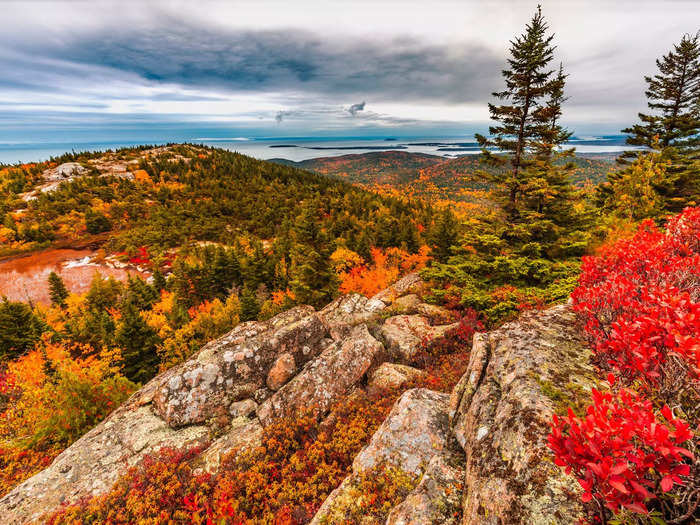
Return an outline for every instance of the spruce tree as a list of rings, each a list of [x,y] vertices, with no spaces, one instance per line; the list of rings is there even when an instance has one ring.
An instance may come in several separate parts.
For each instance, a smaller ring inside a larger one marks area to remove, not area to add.
[[[62,307],[65,305],[65,301],[69,294],[62,279],[59,275],[52,271],[49,275],[48,279],[49,289],[49,293],[52,305]]]
[[[292,257],[293,261],[291,287],[298,302],[315,306],[319,306],[332,298],[336,289],[336,278],[330,263],[330,255],[332,251],[332,246],[327,237],[321,229],[319,222],[319,202],[314,198],[303,205],[302,211],[295,223],[293,232],[295,244]]]
[[[561,65],[558,73],[550,67],[555,48],[552,44],[554,35],[547,35],[548,27],[538,5],[537,11],[528,24],[524,33],[511,41],[510,56],[507,69],[502,72],[506,85],[504,91],[494,92],[493,96],[504,102],[499,105],[489,103],[490,117],[499,124],[489,127],[490,138],[477,134],[476,137],[488,161],[501,162],[502,157],[493,155],[489,148],[496,148],[508,158],[511,167],[495,176],[483,173],[496,187],[503,199],[502,205],[510,221],[516,221],[520,214],[520,203],[529,187],[532,174],[528,170],[535,162],[549,159],[555,147],[566,141],[571,135],[558,124],[563,96],[565,77]]]
[[[457,243],[458,237],[458,223],[451,209],[446,208],[439,213],[432,233],[431,231],[430,239],[432,246],[432,254],[435,260],[441,262],[445,262],[451,253],[451,248]]]
[[[154,329],[147,324],[141,316],[139,311],[133,303],[127,302],[121,306],[121,318],[115,336],[115,343],[122,351],[122,356],[124,363],[124,374],[132,381],[143,384],[153,377],[157,371],[158,364],[157,345],[160,341]]]
[[[600,186],[597,199],[607,207],[615,208],[614,196],[624,190],[619,187],[635,182],[630,179],[652,160],[657,164],[649,168],[653,172],[661,172],[661,176],[656,176],[651,188],[657,195],[660,204],[650,216],[659,216],[680,211],[687,206],[700,204],[700,33],[693,36],[685,34],[670,52],[656,61],[658,72],[653,76],[646,76],[648,106],[653,112],[649,114],[639,113],[640,123],[621,131],[628,134],[627,144],[641,146],[647,151],[627,151],[617,159],[626,168],[608,175],[608,183]]]
[[[160,269],[156,267],[153,273],[153,288],[159,293],[166,288],[167,282],[163,274]]]
[[[642,146],[653,149],[673,146],[680,150],[691,149],[696,151],[700,143],[700,56],[700,32],[693,36],[685,34],[669,53],[656,60],[658,71],[654,76],[644,76],[648,86],[645,93],[648,100],[648,107],[655,113],[651,114],[639,113],[640,123],[621,131],[628,134],[627,143],[631,145]],[[636,157],[638,152],[625,152],[623,158]]]

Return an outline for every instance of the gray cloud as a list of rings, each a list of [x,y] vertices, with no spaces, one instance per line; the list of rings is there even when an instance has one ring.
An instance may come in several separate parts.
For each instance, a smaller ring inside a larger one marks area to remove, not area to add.
[[[147,30],[102,30],[90,33],[62,35],[60,40],[53,35],[19,42],[15,39],[5,43],[29,63],[37,56],[51,64],[44,72],[43,86],[48,76],[86,67],[115,70],[155,84],[175,84],[186,87],[215,88],[229,92],[273,92],[297,90],[324,96],[372,95],[373,100],[428,100],[456,102],[482,101],[495,84],[503,59],[480,45],[470,44],[453,47],[430,44],[414,37],[398,37],[374,41],[324,37],[302,30],[263,30],[257,31],[221,30],[178,23]]]
[[[349,107],[347,111],[352,115],[355,116],[358,112],[363,111],[364,111],[366,102],[364,101],[360,103],[353,104]]]

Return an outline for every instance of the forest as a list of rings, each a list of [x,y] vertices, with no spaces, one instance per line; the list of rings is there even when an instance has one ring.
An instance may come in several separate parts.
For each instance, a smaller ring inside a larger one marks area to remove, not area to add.
[[[51,248],[95,244],[105,253],[147,270],[149,277],[133,276],[121,281],[95,274],[86,293],[72,293],[56,272],[48,276],[51,304],[3,300],[0,305],[0,496],[45,467],[63,450],[108,415],[153,376],[191,357],[201,346],[246,321],[265,320],[298,304],[322,307],[341,294],[355,292],[371,297],[407,273],[418,271],[430,287],[431,302],[449,308],[462,322],[458,333],[425,350],[426,385],[448,392],[461,374],[473,331],[496,327],[530,309],[539,309],[570,299],[583,320],[602,385],[583,406],[564,407],[553,421],[549,443],[555,463],[579,479],[591,523],[688,523],[697,516],[700,493],[699,437],[700,361],[700,35],[683,35],[646,79],[648,106],[626,130],[631,148],[613,164],[580,158],[563,146],[572,133],[562,126],[567,77],[563,66],[553,65],[554,38],[539,9],[521,34],[513,39],[500,90],[488,106],[493,126],[477,139],[484,153],[445,161],[393,152],[308,161],[297,167],[262,161],[220,149],[186,144],[66,154],[46,162],[0,166],[0,254],[10,257]],[[334,408],[333,425],[321,430],[306,418],[268,429],[262,449],[228,460],[220,474],[201,476],[187,465],[187,451],[168,451],[133,470],[105,496],[67,506],[50,520],[54,523],[168,523],[170,518],[191,523],[304,523],[347,472],[357,451],[367,442],[401,392],[383,392],[372,398],[354,398]],[[357,511],[356,519],[397,498],[411,481],[392,471],[364,481],[378,498]],[[49,191],[37,191],[47,171],[66,163],[80,164],[82,172]],[[104,167],[105,160],[126,165],[131,176]],[[168,473],[157,485],[147,486],[157,473]],[[300,480],[290,464],[310,474]],[[299,505],[307,510],[300,519],[292,510]]]

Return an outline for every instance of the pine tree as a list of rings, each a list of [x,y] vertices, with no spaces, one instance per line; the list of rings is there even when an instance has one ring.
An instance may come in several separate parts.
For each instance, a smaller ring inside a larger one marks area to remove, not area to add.
[[[656,216],[677,212],[687,206],[700,204],[700,33],[693,36],[685,34],[670,52],[656,61],[659,72],[652,77],[646,75],[648,105],[653,114],[639,113],[640,123],[621,131],[628,133],[627,144],[641,146],[659,153],[649,156],[647,151],[627,151],[617,160],[627,168],[609,174],[608,183],[600,186],[598,200],[610,204],[611,198],[623,190],[616,187],[620,185],[629,186],[631,177],[636,173],[642,173],[640,166],[652,161],[663,167],[663,177],[657,177],[652,186],[661,204],[655,210]],[[634,167],[628,164],[634,160]]]
[[[432,254],[435,260],[441,262],[445,262],[451,253],[451,247],[457,243],[458,237],[458,223],[451,209],[447,207],[439,213],[436,223],[430,236],[430,240],[432,245]]]
[[[490,138],[480,135],[476,137],[484,152],[485,157],[492,162],[501,162],[501,158],[493,155],[488,148],[496,148],[508,157],[511,168],[495,176],[486,175],[503,195],[503,207],[511,221],[518,219],[520,202],[529,186],[531,175],[527,169],[535,162],[549,159],[555,147],[566,141],[571,135],[558,124],[563,96],[565,77],[561,65],[558,74],[549,68],[555,49],[552,43],[554,35],[547,35],[548,27],[538,5],[537,11],[526,27],[525,33],[512,40],[508,68],[502,72],[506,86],[503,91],[492,93],[495,97],[503,101],[502,105],[489,104],[490,118],[500,124],[489,128]]]
[[[49,293],[52,305],[62,307],[65,305],[65,301],[69,294],[62,279],[59,275],[52,271],[49,275],[48,279],[49,289]]]
[[[257,299],[255,292],[250,287],[245,287],[240,298],[240,313],[239,317],[241,322],[257,320],[261,307]]]
[[[166,289],[167,283],[165,278],[163,274],[159,268],[156,268],[153,273],[153,287],[159,294],[162,290]]]
[[[143,384],[153,377],[157,371],[158,364],[157,345],[160,341],[155,331],[144,321],[135,305],[127,301],[121,308],[121,318],[115,336],[115,343],[122,351],[122,356],[124,363],[124,374],[132,381]]]

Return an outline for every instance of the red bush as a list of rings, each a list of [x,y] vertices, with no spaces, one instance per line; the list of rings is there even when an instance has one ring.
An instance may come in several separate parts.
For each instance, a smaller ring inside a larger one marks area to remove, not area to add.
[[[694,457],[689,451],[679,445],[691,438],[692,434],[687,423],[673,417],[668,406],[662,410],[663,420],[657,419],[650,401],[627,389],[623,389],[616,395],[593,390],[592,403],[588,408],[586,417],[580,420],[570,409],[567,417],[561,418],[555,416],[548,442],[555,455],[555,463],[565,468],[567,473],[573,472],[584,490],[583,501],[587,502],[594,498],[602,502],[615,513],[622,507],[641,513],[648,513],[645,501],[655,497],[655,493],[668,492],[675,483],[683,484],[681,477],[690,475],[690,466],[684,462],[686,457]]]
[[[579,285],[572,295],[574,309],[582,320],[593,351],[594,362],[602,372],[606,372],[614,392],[602,393],[594,390],[593,401],[584,420],[570,412],[567,418],[554,418],[549,444],[555,455],[555,462],[575,474],[584,490],[584,501],[596,500],[601,507],[601,518],[605,519],[602,505],[615,512],[622,508],[645,514],[650,500],[656,500],[655,509],[671,522],[680,523],[693,517],[700,504],[698,441],[686,420],[697,428],[700,417],[700,208],[689,208],[670,220],[665,234],[650,221],[643,222],[634,236],[604,247],[596,257],[584,257]],[[668,406],[674,406],[675,418]]]

